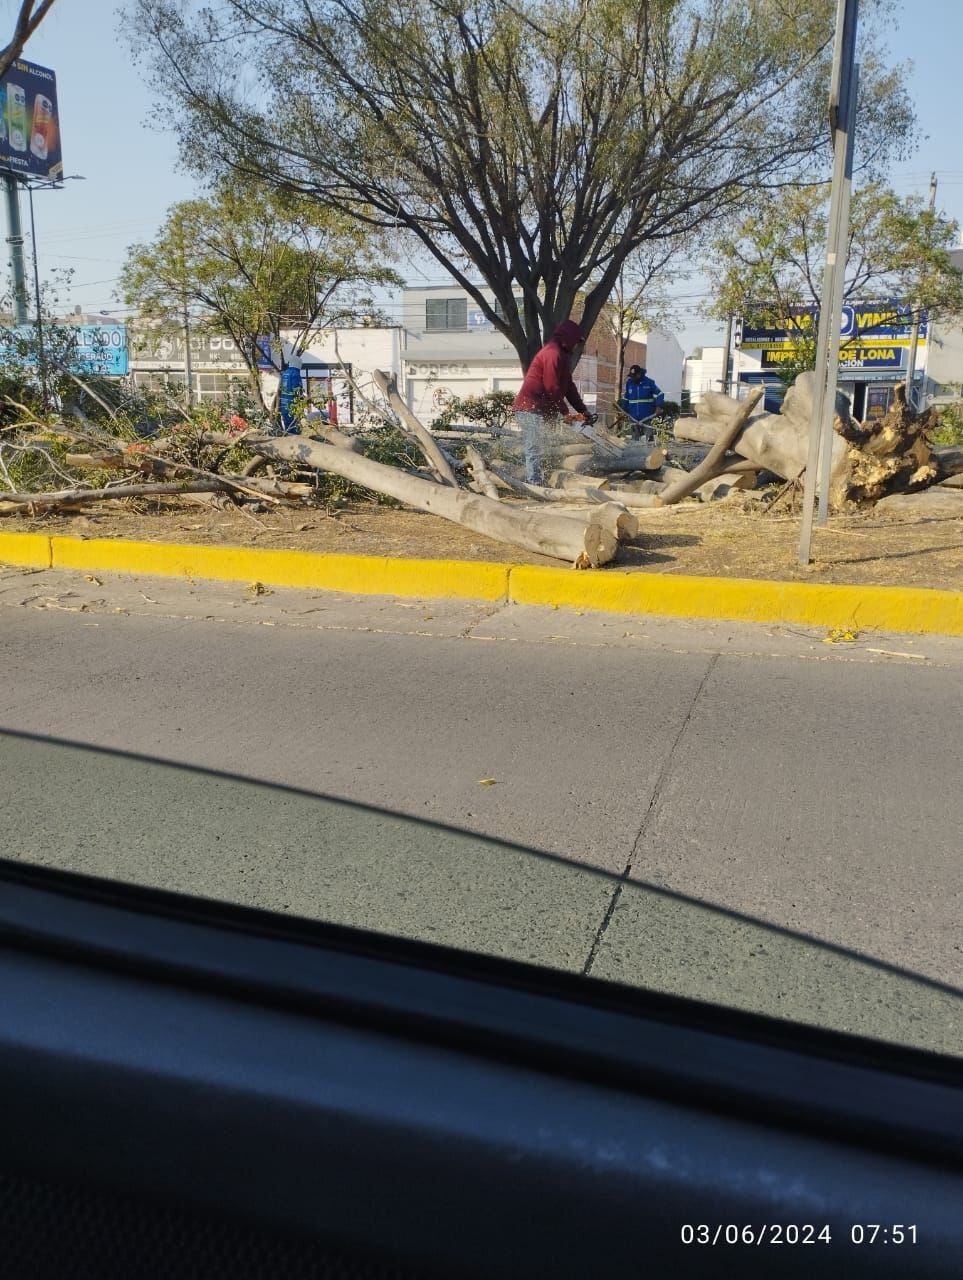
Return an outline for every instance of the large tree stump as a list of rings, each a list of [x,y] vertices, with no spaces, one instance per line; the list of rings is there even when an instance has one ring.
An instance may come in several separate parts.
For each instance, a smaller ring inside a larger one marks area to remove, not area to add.
[[[911,493],[932,485],[945,471],[927,438],[931,415],[917,415],[906,402],[905,384],[898,386],[892,407],[880,423],[859,424],[851,418],[847,397],[837,391],[830,475],[830,499],[837,507],[847,500],[859,503],[873,502],[891,493]],[[788,480],[799,479],[807,466],[815,375],[807,371],[799,376],[786,394],[779,413],[754,413],[731,445],[732,451],[759,468]],[[675,434],[681,439],[716,445],[735,411],[738,402],[719,393],[708,393],[696,407],[696,418],[678,421]]]

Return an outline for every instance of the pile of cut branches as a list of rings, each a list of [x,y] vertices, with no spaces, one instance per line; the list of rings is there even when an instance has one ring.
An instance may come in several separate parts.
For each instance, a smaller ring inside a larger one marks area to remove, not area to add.
[[[621,544],[638,537],[640,512],[677,507],[686,498],[708,499],[764,482],[798,482],[806,464],[812,375],[800,375],[777,415],[758,410],[762,388],[740,401],[712,394],[699,406],[697,417],[677,423],[677,435],[705,446],[705,455],[691,471],[668,465],[665,450],[629,441],[578,417],[559,424],[549,444],[556,464],[545,485],[528,484],[520,464],[521,438],[512,425],[492,433],[439,438],[407,407],[392,376],[376,371],[372,388],[354,387],[364,410],[359,428],[339,430],[313,415],[296,435],[276,436],[260,423],[210,407],[146,425],[116,413],[95,422],[76,407],[70,415],[42,420],[23,405],[15,405],[20,417],[0,428],[0,513],[63,511],[106,501],[176,500],[256,507],[318,503],[331,482],[449,520],[487,537],[584,568],[612,563]],[[881,425],[862,428],[850,420],[842,396],[838,402],[832,468],[833,490],[838,500],[871,501],[894,490],[908,492],[932,486],[958,465],[931,449],[925,424],[900,400]]]

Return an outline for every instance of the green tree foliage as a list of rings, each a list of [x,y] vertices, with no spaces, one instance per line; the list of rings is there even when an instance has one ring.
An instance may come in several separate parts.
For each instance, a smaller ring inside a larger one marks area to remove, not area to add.
[[[410,238],[458,281],[496,329],[513,343],[523,367],[582,296],[582,324],[593,327],[629,259],[642,248],[676,244],[770,188],[825,174],[829,151],[825,115],[835,5],[829,0],[459,0],[212,0],[200,8],[175,0],[129,0],[128,38],[154,74],[159,106],[179,133],[185,158],[201,174],[220,167],[251,175]],[[888,0],[863,0],[860,163],[879,166],[905,142],[913,116],[897,74],[885,67],[872,42]]]
[[[185,306],[190,308],[194,330],[231,336],[245,360],[255,388],[259,385],[254,345],[257,337],[272,337],[272,360],[279,369],[282,330],[293,335],[292,350],[300,352],[317,329],[355,323],[377,311],[371,295],[372,287],[399,283],[389,264],[383,235],[362,223],[285,191],[246,182],[220,181],[211,197],[175,204],[153,242],[131,246],[121,277],[120,291],[126,304],[139,308],[141,316],[166,328],[181,328]]]
[[[512,406],[515,397],[513,392],[497,390],[480,395],[451,398],[432,425],[434,429],[445,429],[460,423],[478,424],[494,430],[505,429],[514,418]]]
[[[963,445],[963,401],[957,401],[937,409],[937,426],[929,433],[932,443],[941,446],[956,446]]]
[[[814,367],[816,336],[811,314],[794,316],[793,308],[818,307],[821,296],[830,190],[823,184],[774,194],[731,225],[713,246],[710,273],[717,283],[710,313],[722,319],[729,314],[752,316],[756,323],[787,328],[792,336],[792,358],[780,368],[780,377],[789,385],[800,371]],[[918,197],[902,198],[881,183],[872,182],[853,190],[843,296],[845,302],[898,300],[904,303],[901,314],[947,318],[963,313],[963,275],[953,264],[949,253],[958,243],[958,224],[927,208]],[[843,340],[843,348],[861,339],[858,331]]]
[[[672,306],[669,297],[665,271],[686,249],[685,243],[678,245],[662,245],[658,251],[637,253],[624,264],[611,293],[609,301],[603,310],[601,320],[616,341],[616,375],[617,399],[621,397],[626,375],[626,350],[630,341],[647,330],[668,327],[672,321]],[[677,270],[672,273],[677,281],[680,274]]]

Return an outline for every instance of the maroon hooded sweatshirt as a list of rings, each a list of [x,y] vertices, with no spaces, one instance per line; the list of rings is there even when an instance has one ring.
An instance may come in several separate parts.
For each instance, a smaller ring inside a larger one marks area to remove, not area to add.
[[[566,400],[577,412],[588,415],[588,411],[572,379],[572,351],[577,344],[585,341],[585,334],[576,322],[568,319],[556,328],[551,339],[546,343],[532,361],[513,405],[514,409],[536,412],[549,417],[566,413]]]

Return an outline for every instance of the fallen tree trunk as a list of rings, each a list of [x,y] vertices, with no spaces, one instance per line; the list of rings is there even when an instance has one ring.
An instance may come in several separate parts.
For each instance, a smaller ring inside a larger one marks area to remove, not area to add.
[[[800,375],[786,394],[780,414],[761,412],[752,415],[732,445],[733,450],[761,470],[767,470],[787,480],[798,478],[807,467],[814,375],[809,372]],[[742,402],[718,392],[708,392],[697,405],[695,425],[691,419],[677,421],[675,429],[677,438],[715,444]],[[832,489],[837,498],[844,495],[848,477],[847,444],[838,434],[834,439],[830,475]],[[849,404],[841,392],[836,399],[837,423],[849,423]]]
[[[404,430],[417,440],[431,468],[443,483],[458,488],[457,481],[448,459],[430,432],[407,406],[398,390],[396,377],[381,370],[374,370],[373,379],[398,417]]]
[[[619,449],[605,452],[594,452],[589,455],[577,455],[566,458],[567,468],[583,474],[615,474],[631,472],[654,471],[660,468],[664,460],[664,451],[650,446],[632,444]]]
[[[657,506],[653,493],[581,484],[570,484],[563,488],[536,485],[519,479],[500,469],[491,467],[492,473],[507,484],[513,491],[524,497],[531,497],[543,501],[570,504],[575,501],[586,501],[601,505],[611,503],[633,510]],[[656,490],[661,489],[662,485],[653,485]]]
[[[597,567],[612,561],[618,545],[618,538],[593,511],[585,521],[566,516],[517,509],[490,498],[436,483],[328,445],[295,437],[275,439],[259,447],[269,457],[298,462],[335,474],[422,511],[437,515],[494,539],[507,542],[533,552],[573,563],[576,568]]]
[[[933,449],[941,477],[947,477],[963,473],[963,446],[944,446]]]
[[[67,454],[65,460],[68,465],[81,469],[133,471],[148,475],[166,478],[195,475],[198,479],[216,482],[218,490],[237,491],[255,497],[302,498],[310,496],[312,489],[310,484],[281,480],[274,478],[238,477],[213,473],[198,473],[199,469],[132,451],[123,453],[83,454]]]
[[[745,427],[755,408],[765,391],[761,387],[753,391],[732,413],[729,423],[721,431],[705,459],[696,466],[685,478],[669,485],[660,496],[663,505],[671,505],[681,500],[709,481],[724,473],[726,456]]]
[[[851,419],[848,400],[838,391],[836,396],[830,477],[830,498],[836,506],[845,501],[874,502],[891,493],[922,491],[946,474],[939,454],[930,445],[927,433],[932,420],[928,414],[918,415],[906,402],[905,383],[897,386],[893,403],[882,422],[859,424]],[[810,372],[801,374],[786,394],[779,414],[760,413],[752,416],[731,447],[752,465],[788,480],[799,479],[807,466],[815,375]],[[737,402],[719,393],[708,393],[696,408],[696,418],[676,421],[676,438],[716,445]]]
[[[120,485],[98,489],[73,489],[42,493],[0,493],[0,511],[27,507],[36,510],[54,507],[83,505],[106,500],[170,496],[228,491],[227,487],[213,481],[199,480],[175,483],[141,484]]]
[[[704,483],[695,490],[695,495],[703,502],[709,502],[727,496],[732,491],[752,489],[756,487],[758,474],[755,470],[748,471],[727,471],[717,475]]]
[[[876,503],[875,510],[883,514],[912,514],[936,517],[952,517],[963,518],[963,489],[941,485],[936,485],[915,493],[898,493],[887,496]]]

